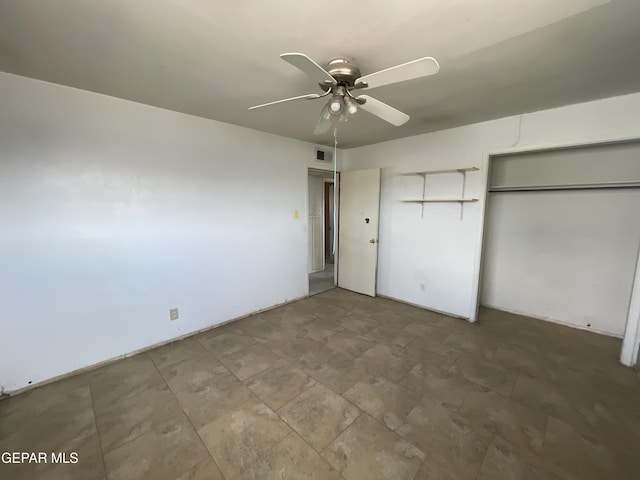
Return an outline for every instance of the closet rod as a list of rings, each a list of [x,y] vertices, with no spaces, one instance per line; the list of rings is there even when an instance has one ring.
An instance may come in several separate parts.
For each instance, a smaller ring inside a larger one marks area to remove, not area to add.
[[[617,183],[589,184],[550,185],[502,187],[489,187],[488,192],[493,193],[522,192],[551,191],[565,191],[588,190],[605,190],[628,189],[635,189],[640,188],[640,182],[615,182]]]

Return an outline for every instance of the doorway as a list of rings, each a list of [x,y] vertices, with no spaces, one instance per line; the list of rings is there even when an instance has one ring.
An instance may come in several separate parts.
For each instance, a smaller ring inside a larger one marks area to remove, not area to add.
[[[334,197],[335,190],[333,172],[313,169],[309,169],[308,180],[308,274],[310,296],[335,288],[335,269],[334,228],[335,220]]]
[[[335,264],[334,237],[334,185],[333,181],[324,181],[324,211],[328,213],[324,217],[324,239],[325,237],[324,248],[325,264]]]

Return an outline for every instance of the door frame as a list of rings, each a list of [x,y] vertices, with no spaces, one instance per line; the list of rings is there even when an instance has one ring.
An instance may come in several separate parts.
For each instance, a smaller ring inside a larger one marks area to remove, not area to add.
[[[484,152],[480,172],[480,215],[481,219],[479,233],[476,239],[476,249],[474,260],[472,283],[472,292],[469,321],[475,323],[478,319],[480,299],[481,284],[486,236],[487,212],[486,208],[488,199],[489,177],[492,159],[497,156],[522,153],[522,154],[593,146],[602,146],[626,143],[636,143],[640,141],[640,136],[588,140],[586,141],[571,141],[525,146],[513,146],[505,148],[491,149]],[[627,366],[635,366],[639,359],[638,354],[640,347],[640,245],[639,247],[635,275],[631,293],[630,302],[620,356],[620,362]]]
[[[327,248],[331,241],[330,230],[335,228],[338,225],[332,225],[331,220],[327,214],[329,208],[333,202],[333,198],[329,196],[332,185],[335,190],[334,180],[325,178],[323,188],[323,197],[324,229],[323,236],[324,240],[323,249],[323,253],[326,266],[327,252]],[[335,266],[335,251],[332,255]],[[335,218],[335,211],[334,216]]]

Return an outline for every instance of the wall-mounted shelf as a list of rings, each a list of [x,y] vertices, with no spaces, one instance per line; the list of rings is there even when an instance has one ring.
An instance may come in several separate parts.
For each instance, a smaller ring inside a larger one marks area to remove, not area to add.
[[[433,174],[438,174],[453,173],[457,172],[462,173],[470,171],[477,171],[480,169],[477,167],[462,167],[464,168],[447,169],[435,170],[414,172],[410,172],[399,174],[405,176],[423,176]]]
[[[401,173],[400,176],[421,176],[423,179],[423,193],[422,198],[416,199],[406,199],[401,201],[405,203],[419,203],[421,206],[421,218],[424,218],[424,203],[460,203],[460,219],[462,219],[464,203],[479,201],[477,198],[465,198],[466,176],[466,172],[479,171],[479,167],[463,167],[461,168],[446,169],[423,171]],[[436,174],[447,174],[449,173],[460,173],[462,176],[462,191],[460,197],[444,198],[426,198],[426,176]]]
[[[436,202],[440,203],[463,202],[474,202],[479,200],[476,198],[430,198],[426,199],[408,199],[402,200],[402,202],[409,203],[425,203]]]

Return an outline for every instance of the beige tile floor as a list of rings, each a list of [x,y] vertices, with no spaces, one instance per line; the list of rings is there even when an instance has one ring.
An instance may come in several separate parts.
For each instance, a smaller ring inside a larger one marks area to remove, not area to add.
[[[309,274],[309,295],[311,296],[335,288],[334,281],[334,264],[330,263],[326,263],[325,268],[321,271],[315,272]]]
[[[640,381],[637,372],[616,363],[621,341],[485,308],[477,325],[384,299],[363,297],[337,288],[316,296],[200,334],[0,402],[0,451],[78,452],[79,463],[68,465],[0,465],[0,479],[179,479],[184,480],[279,479],[406,480],[449,479],[640,479]]]

